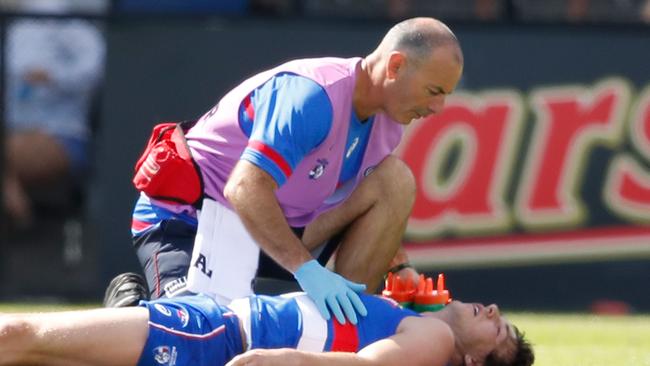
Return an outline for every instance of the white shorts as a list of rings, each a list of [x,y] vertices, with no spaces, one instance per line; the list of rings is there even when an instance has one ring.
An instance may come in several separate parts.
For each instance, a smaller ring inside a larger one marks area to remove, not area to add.
[[[237,214],[213,199],[204,199],[201,210],[198,215],[198,226],[190,265],[188,273],[188,290],[197,293],[204,293],[215,298],[218,302],[225,305],[229,303],[234,299],[252,295],[252,282],[256,274],[259,262],[260,249],[248,232]]]

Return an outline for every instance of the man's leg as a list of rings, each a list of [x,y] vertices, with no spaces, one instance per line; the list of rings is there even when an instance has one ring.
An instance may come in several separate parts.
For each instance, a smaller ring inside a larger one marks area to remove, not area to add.
[[[149,314],[147,308],[136,307],[132,308],[90,310],[55,313],[0,315],[0,365],[38,365],[49,366],[90,365],[123,366],[136,365],[148,336],[148,324]]]
[[[313,248],[342,230],[346,231],[337,253],[334,270],[350,280],[367,284],[370,293],[377,288],[391,261],[398,251],[415,198],[415,180],[409,168],[400,159],[390,155],[380,163],[370,175],[366,177],[346,201],[338,207],[325,213],[307,227],[302,240],[308,248]]]
[[[138,304],[140,300],[154,299],[188,294],[186,288],[187,276],[196,228],[180,220],[164,220],[159,226],[134,239],[134,247],[146,278],[146,284],[141,275],[134,273],[121,273],[113,279],[107,288],[103,302],[105,307],[117,307],[134,306]]]
[[[163,220],[158,227],[134,240],[137,255],[144,272],[150,294],[151,299],[176,296],[186,294],[186,287],[187,277],[196,231],[195,227],[180,220]]]

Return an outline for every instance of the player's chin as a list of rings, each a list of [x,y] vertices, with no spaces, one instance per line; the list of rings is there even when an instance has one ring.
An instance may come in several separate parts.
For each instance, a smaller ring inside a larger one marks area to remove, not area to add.
[[[461,309],[467,307],[472,305],[470,305],[458,300],[453,300],[448,304],[446,306],[447,308],[454,309]]]

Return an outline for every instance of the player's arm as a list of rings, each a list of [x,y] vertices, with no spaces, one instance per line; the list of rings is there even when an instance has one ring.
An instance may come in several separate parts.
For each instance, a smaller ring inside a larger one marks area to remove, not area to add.
[[[293,273],[304,263],[313,259],[299,238],[294,235],[286,220],[275,195],[276,190],[285,183],[304,156],[310,152],[325,139],[331,126],[332,110],[330,101],[322,87],[311,80],[292,74],[279,74],[272,78],[254,91],[243,104],[240,115],[242,129],[249,137],[248,145],[230,176],[224,190],[224,194],[242,220],[248,231],[264,251],[283,267]]]
[[[0,365],[88,365],[123,366],[136,365],[147,339],[149,314],[147,309],[142,307],[104,309],[53,313],[0,315]]]
[[[247,160],[241,160],[234,169],[224,190],[225,196],[229,201],[251,235],[264,251],[279,264],[289,271],[293,273],[304,263],[313,258],[295,234],[291,230],[278,203],[275,194],[278,185],[271,175]]]
[[[249,143],[230,176],[224,189],[224,195],[241,219],[247,230],[263,250],[278,263],[293,274],[304,291],[310,296],[325,319],[329,319],[331,311],[341,323],[345,323],[345,317],[355,324],[357,319],[355,311],[364,316],[367,311],[356,293],[365,290],[365,285],[353,283],[326,269],[312,257],[300,239],[292,232],[274,193],[291,175],[294,169],[304,157],[326,139],[332,123],[332,106],[328,96],[320,85],[311,80],[291,74],[284,74],[273,78],[252,94],[244,113],[240,113],[242,130],[249,133]],[[254,120],[252,127],[245,121]]]
[[[396,335],[377,341],[364,348],[357,353],[335,352],[318,353],[301,351],[293,349],[282,349],[270,350],[258,349],[249,351],[234,358],[227,366],[254,365],[277,366],[284,365],[339,366],[400,366],[406,364],[416,366],[442,366],[447,365],[451,358],[454,350],[454,337],[450,328],[438,319],[409,317],[401,322]]]

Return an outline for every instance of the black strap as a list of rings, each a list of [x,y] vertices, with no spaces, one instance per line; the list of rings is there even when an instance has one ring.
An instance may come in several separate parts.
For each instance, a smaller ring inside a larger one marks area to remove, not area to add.
[[[409,262],[405,262],[394,266],[389,269],[388,268],[388,273],[396,273],[406,268],[413,268],[413,265]]]

